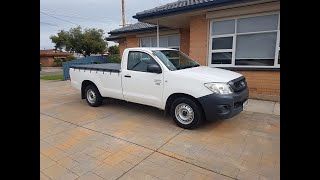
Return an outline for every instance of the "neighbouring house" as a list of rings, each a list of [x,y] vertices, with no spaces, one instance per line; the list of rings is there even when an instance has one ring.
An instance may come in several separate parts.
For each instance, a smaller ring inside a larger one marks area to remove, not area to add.
[[[155,8],[139,12],[134,16],[139,22],[109,32],[110,37],[105,38],[109,41],[114,41],[119,43],[121,55],[125,48],[134,47],[157,47],[157,23],[159,26],[159,46],[179,49],[190,56],[201,64],[206,66],[223,68],[239,72],[245,76],[250,90],[250,97],[265,100],[280,100],[280,0],[180,0],[175,2],[166,4]]]
[[[40,50],[40,63],[41,63],[43,67],[51,67],[55,65],[54,60],[56,58],[60,58],[62,59],[67,57],[68,56],[73,55],[72,53],[57,51],[59,50],[50,49],[48,50]]]

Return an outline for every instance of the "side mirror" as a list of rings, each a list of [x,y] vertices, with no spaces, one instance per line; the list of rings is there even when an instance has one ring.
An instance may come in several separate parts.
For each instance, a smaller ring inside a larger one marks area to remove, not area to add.
[[[159,65],[155,64],[148,64],[147,67],[147,71],[153,73],[161,74],[162,72],[162,71]]]

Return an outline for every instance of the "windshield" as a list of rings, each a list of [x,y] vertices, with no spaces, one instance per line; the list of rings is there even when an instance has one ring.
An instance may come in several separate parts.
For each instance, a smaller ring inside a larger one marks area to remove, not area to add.
[[[197,62],[193,60],[188,56],[181,52],[176,50],[155,50],[157,51],[153,51],[153,54],[159,58],[168,69],[172,71],[182,69],[190,68],[200,66]]]

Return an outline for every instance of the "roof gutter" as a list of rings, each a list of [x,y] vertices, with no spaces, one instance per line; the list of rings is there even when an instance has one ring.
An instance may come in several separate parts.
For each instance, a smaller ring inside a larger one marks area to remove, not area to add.
[[[213,1],[206,3],[201,3],[184,7],[171,9],[157,12],[152,13],[140,14],[142,15],[137,14],[132,17],[139,20],[153,19],[154,18],[172,15],[181,14],[187,12],[200,10],[209,9],[213,7],[212,5],[214,5],[214,7],[220,7],[228,5],[232,5],[244,3],[252,1],[258,1],[256,0],[242,0],[236,1],[228,0],[224,0],[218,3],[214,1]]]
[[[124,39],[124,37],[118,36],[108,36],[110,37],[106,37],[105,40],[108,41],[112,41]]]
[[[108,32],[108,34],[113,35],[117,35],[127,33],[138,32],[142,32],[151,30],[155,30],[158,28],[156,27],[147,27],[149,28],[137,29],[129,30],[125,31],[113,32],[112,31]],[[159,27],[159,29],[163,29],[166,27]]]

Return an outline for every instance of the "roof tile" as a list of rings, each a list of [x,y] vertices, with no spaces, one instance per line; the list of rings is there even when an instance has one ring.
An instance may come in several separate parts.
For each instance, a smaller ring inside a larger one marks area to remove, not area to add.
[[[235,3],[240,3],[250,1],[255,1],[253,0],[180,0],[173,2],[160,6],[150,9],[139,12],[134,16],[133,17],[138,19],[150,16],[161,13],[166,13],[166,11],[171,11],[169,12],[177,11],[188,8],[209,8],[218,5],[222,4]]]
[[[110,31],[109,34],[117,34],[121,33],[137,31],[138,30],[155,29],[156,27],[156,25],[154,25],[146,23],[141,22],[137,22],[137,23],[125,26],[125,27],[120,28]]]

